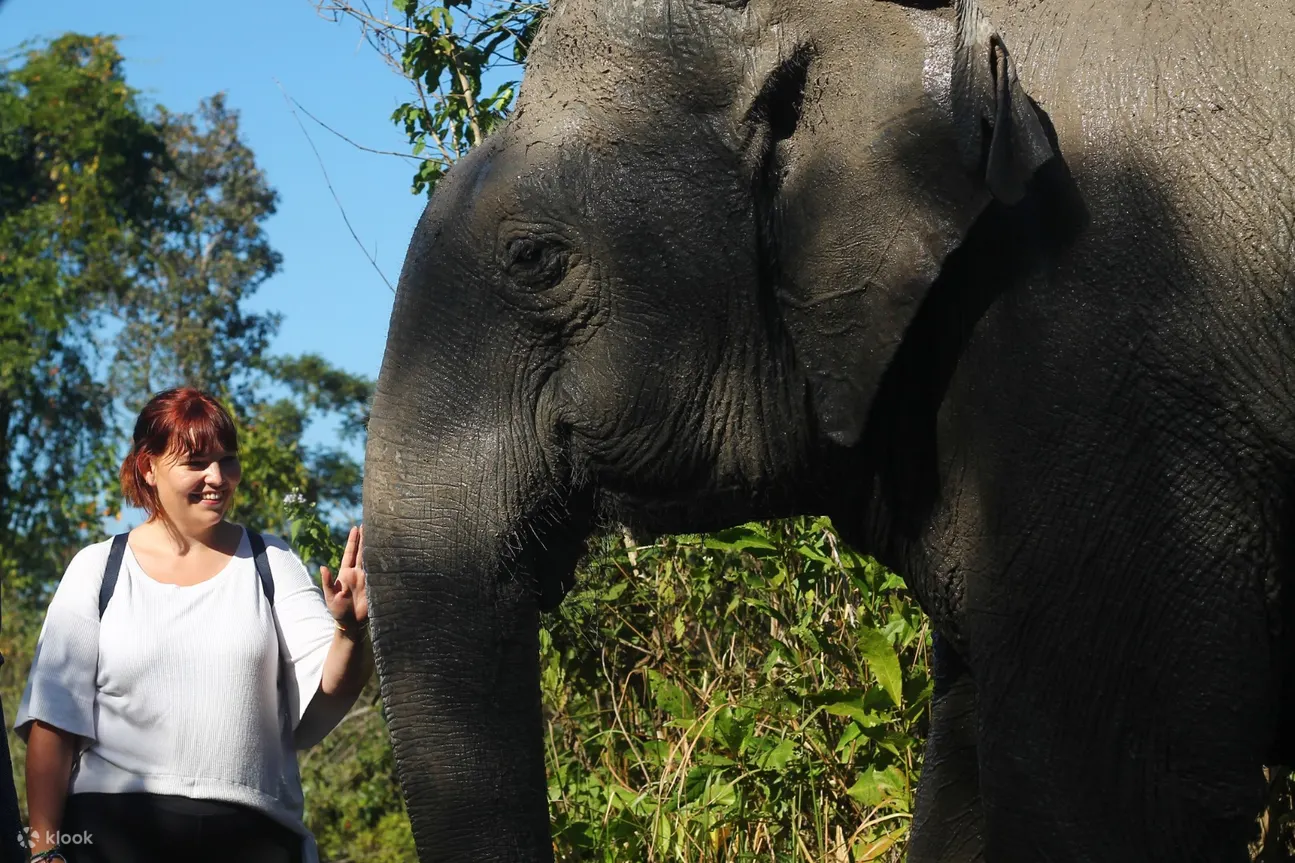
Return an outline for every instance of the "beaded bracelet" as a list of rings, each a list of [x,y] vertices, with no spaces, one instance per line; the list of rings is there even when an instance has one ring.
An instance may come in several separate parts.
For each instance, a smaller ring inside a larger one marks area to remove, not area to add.
[[[34,855],[30,857],[29,863],[48,863],[55,860],[61,861],[61,863],[67,863],[66,859],[59,848],[56,846],[52,848]]]

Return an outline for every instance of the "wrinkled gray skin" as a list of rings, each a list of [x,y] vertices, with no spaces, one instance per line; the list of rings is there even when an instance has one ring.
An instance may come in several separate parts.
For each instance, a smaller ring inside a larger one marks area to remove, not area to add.
[[[983,0],[980,9],[874,0],[560,0],[535,47],[516,118],[451,172],[416,229],[400,284],[370,428],[365,503],[377,659],[401,776],[422,861],[550,860],[537,670],[537,611],[560,600],[584,538],[601,518],[652,532],[709,529],[756,517],[827,512],[852,544],[904,573],[938,629],[936,700],[909,857],[913,861],[1241,861],[1262,796],[1261,766],[1291,755],[1293,610],[1285,584],[1295,566],[1295,194],[1294,14],[1290,0]]]

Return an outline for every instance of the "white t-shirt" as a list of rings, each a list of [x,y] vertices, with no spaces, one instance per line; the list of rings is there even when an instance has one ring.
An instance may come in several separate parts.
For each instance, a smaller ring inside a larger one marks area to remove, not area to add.
[[[319,686],[335,627],[322,595],[300,560],[280,538],[264,535],[275,592],[271,608],[256,572],[246,530],[237,551],[223,571],[196,586],[163,584],[146,575],[128,546],[116,585],[101,622],[97,604],[111,540],[82,549],[68,566],[48,609],[14,727],[25,741],[34,719],[86,738],[72,776],[70,792],[146,792],[236,803],[252,807],[303,835],[305,863],[318,859],[313,840],[302,822],[304,808],[295,750],[317,744],[341,718],[342,710],[303,727],[300,720]],[[281,654],[284,658],[286,707],[281,713],[278,680]]]

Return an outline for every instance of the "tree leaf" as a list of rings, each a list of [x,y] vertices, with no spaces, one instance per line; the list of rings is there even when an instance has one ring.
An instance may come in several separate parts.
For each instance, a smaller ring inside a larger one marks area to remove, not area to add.
[[[797,745],[791,738],[785,738],[760,758],[760,766],[766,769],[778,770],[783,768],[797,753]]]
[[[882,687],[896,706],[902,706],[903,702],[902,685],[903,681],[898,658],[890,643],[882,633],[872,627],[863,627],[859,633],[858,640],[860,651]]]
[[[705,547],[725,551],[741,551],[754,549],[769,550],[774,550],[776,547],[758,526],[748,525],[743,525],[709,534],[705,538],[704,543]]]
[[[907,810],[908,806],[909,785],[904,774],[892,765],[884,770],[871,769],[861,773],[854,784],[848,789],[847,794],[862,805],[870,807],[878,807],[891,804]]]
[[[692,719],[694,715],[693,706],[691,700],[683,689],[655,670],[649,670],[649,676],[652,690],[658,709],[674,719]]]

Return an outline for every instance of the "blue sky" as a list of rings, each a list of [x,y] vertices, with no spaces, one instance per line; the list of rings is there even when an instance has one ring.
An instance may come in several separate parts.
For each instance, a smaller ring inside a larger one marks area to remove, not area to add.
[[[178,0],[129,0],[125,2],[78,0],[8,0],[0,6],[0,51],[7,53],[24,40],[53,37],[70,30],[119,36],[128,81],[150,100],[176,111],[192,111],[202,98],[222,90],[241,115],[242,134],[281,197],[278,213],[266,224],[272,244],[283,254],[283,270],[261,288],[249,307],[282,311],[285,319],[273,348],[279,353],[317,352],[347,371],[377,377],[393,296],[350,234],[327,187],[319,163],[284,99],[283,89],[323,122],[363,145],[381,150],[408,151],[403,134],[390,123],[390,113],[406,97],[404,83],[359,36],[358,27],[320,19],[309,0],[231,0],[215,4]],[[394,286],[403,256],[424,199],[410,193],[411,168],[404,159],[363,153],[301,116],[356,233]]]

